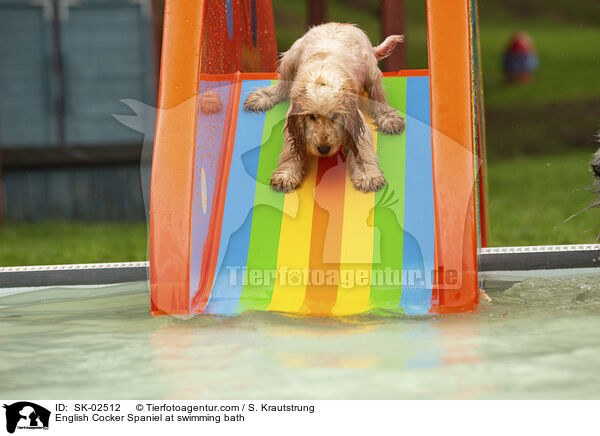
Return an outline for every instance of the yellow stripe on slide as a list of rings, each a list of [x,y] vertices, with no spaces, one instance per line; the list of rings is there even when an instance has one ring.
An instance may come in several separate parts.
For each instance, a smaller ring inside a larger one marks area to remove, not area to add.
[[[341,255],[340,260],[340,272],[337,299],[336,303],[332,310],[332,314],[336,316],[349,315],[368,311],[371,285],[370,279],[373,256],[373,239],[374,235],[373,218],[375,199],[375,193],[364,193],[356,190],[347,172],[346,179]],[[377,150],[377,131],[369,117],[367,121],[373,134],[374,149]]]
[[[274,311],[299,312],[303,304],[306,291],[314,205],[314,196],[318,159],[312,157],[306,160],[306,171],[301,187],[293,193],[285,195],[278,251],[276,279],[275,281],[271,303],[267,310]]]

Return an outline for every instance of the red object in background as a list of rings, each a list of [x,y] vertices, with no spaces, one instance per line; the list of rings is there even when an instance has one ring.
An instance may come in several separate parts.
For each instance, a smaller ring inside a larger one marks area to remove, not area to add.
[[[505,73],[508,81],[515,82],[526,83],[531,81],[533,74],[537,69],[539,63],[538,56],[531,38],[525,31],[519,31],[513,35],[505,52],[503,64]]]
[[[388,36],[395,34],[405,34],[405,15],[404,0],[381,0],[381,5],[382,41]],[[396,46],[391,56],[383,61],[383,71],[398,71],[406,68],[406,43],[404,42]]]
[[[326,4],[326,0],[308,0],[308,25],[313,26],[321,24],[327,21],[326,16],[326,12],[327,8]]]

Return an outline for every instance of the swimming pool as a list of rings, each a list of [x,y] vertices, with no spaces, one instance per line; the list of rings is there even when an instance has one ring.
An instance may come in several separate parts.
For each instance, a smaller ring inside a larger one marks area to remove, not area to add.
[[[302,399],[437,398],[441,399],[512,398],[600,398],[600,380],[597,374],[600,363],[600,280],[599,276],[580,278],[530,278],[507,289],[490,291],[493,303],[482,303],[478,313],[414,318],[383,318],[373,314],[346,318],[299,318],[264,312],[248,312],[234,318],[198,317],[186,321],[168,317],[151,318],[148,310],[149,298],[146,282],[112,285],[11,289],[0,293],[0,348],[4,356],[0,363],[0,395],[6,398],[125,399],[160,398],[170,399],[287,398]]]

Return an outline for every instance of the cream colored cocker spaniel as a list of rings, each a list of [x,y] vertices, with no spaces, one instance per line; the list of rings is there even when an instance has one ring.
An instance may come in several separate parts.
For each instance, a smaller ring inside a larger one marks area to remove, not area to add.
[[[276,190],[286,192],[294,191],[301,185],[307,151],[316,156],[333,156],[342,145],[351,179],[356,189],[366,192],[379,191],[387,182],[378,164],[378,159],[374,149],[372,134],[359,107],[359,102],[363,89],[368,95],[369,100],[368,109],[379,131],[388,134],[401,133],[405,127],[404,119],[388,104],[382,85],[382,74],[377,65],[378,60],[387,57],[398,43],[403,41],[403,36],[398,35],[390,36],[379,46],[373,47],[363,31],[351,24],[329,23],[311,28],[305,35],[294,43],[288,52],[284,52],[278,67],[279,79],[275,85],[253,91],[244,102],[244,108],[249,111],[267,111],[277,103],[289,97],[291,102],[284,128],[284,143],[277,167],[272,175],[271,186]]]

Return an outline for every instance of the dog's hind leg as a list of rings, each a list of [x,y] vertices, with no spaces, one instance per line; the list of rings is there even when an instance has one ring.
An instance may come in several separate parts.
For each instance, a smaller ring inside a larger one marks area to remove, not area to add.
[[[382,74],[374,61],[369,63],[367,74],[364,87],[369,96],[370,100],[369,105],[371,114],[379,131],[386,134],[398,134],[403,132],[405,128],[405,119],[399,115],[395,109],[390,106],[386,98],[382,83]]]
[[[264,88],[258,89],[249,94],[244,103],[244,110],[256,112],[270,110],[275,104],[288,98],[291,85],[295,75],[297,67],[297,60],[299,56],[300,46],[297,40],[288,51],[283,53],[278,67],[279,79],[275,84]]]
[[[350,178],[355,188],[360,191],[367,192],[379,191],[387,182],[378,164],[378,158],[375,152],[372,137],[372,133],[370,128],[366,127],[357,143],[358,155],[351,151],[348,154],[346,162],[350,173]]]

